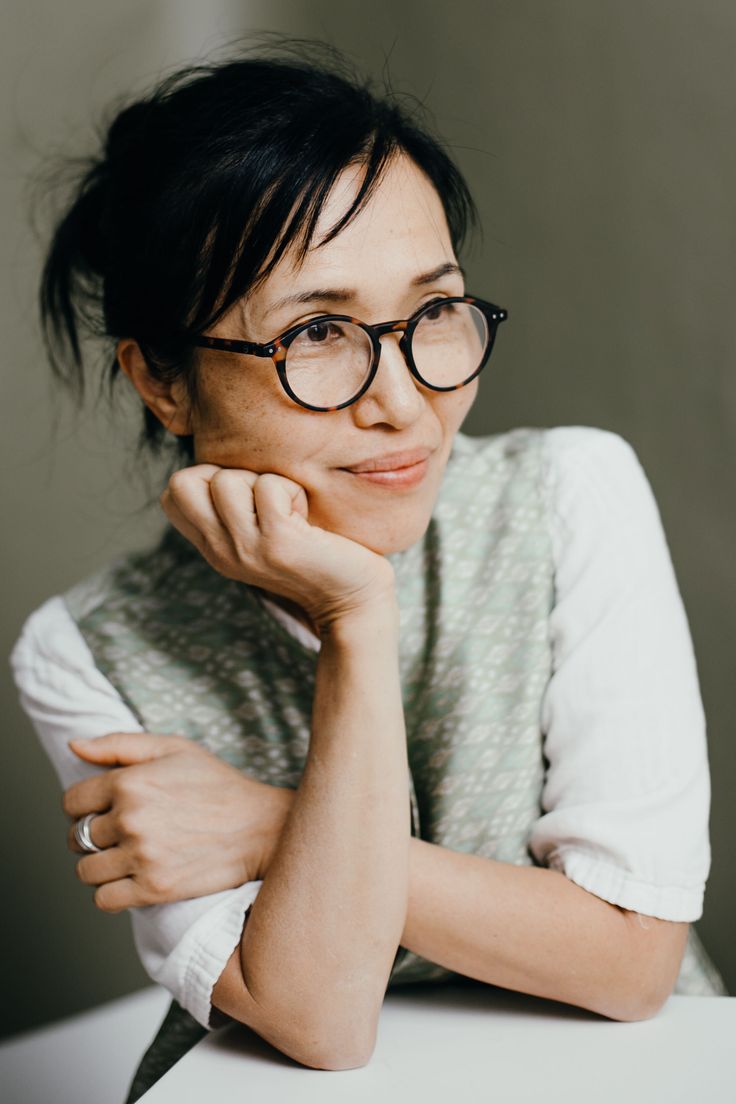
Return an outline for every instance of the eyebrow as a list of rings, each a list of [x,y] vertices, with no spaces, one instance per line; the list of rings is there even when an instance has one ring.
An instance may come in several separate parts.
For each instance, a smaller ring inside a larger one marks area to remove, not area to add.
[[[267,313],[271,314],[287,305],[302,304],[314,301],[322,301],[332,303],[343,303],[356,299],[359,294],[357,290],[349,288],[317,288],[286,296],[277,300],[267,308]],[[427,272],[419,275],[411,281],[410,287],[420,287],[435,282],[444,276],[460,274],[465,278],[466,274],[461,266],[453,262],[446,262]]]

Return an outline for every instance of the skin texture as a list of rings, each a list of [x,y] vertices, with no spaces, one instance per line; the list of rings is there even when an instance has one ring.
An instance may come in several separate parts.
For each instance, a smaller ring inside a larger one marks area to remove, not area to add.
[[[310,752],[301,785],[288,799],[250,792],[268,826],[258,837],[238,828],[239,787],[222,787],[221,768],[178,747],[154,759],[149,734],[111,734],[76,752],[83,758],[123,768],[69,788],[64,806],[72,817],[109,808],[108,818],[93,822],[93,839],[125,854],[104,886],[104,855],[87,856],[79,863],[81,880],[100,886],[98,905],[116,912],[147,885],[172,900],[177,878],[167,877],[163,826],[156,821],[150,794],[167,783],[185,799],[195,769],[231,796],[227,821],[242,844],[248,877],[270,869],[241,940],[214,989],[213,1002],[304,1063],[339,1069],[363,1063],[371,1051],[385,983],[398,942],[449,968],[494,984],[580,1005],[618,1019],[651,1015],[672,989],[688,925],[640,918],[591,895],[555,871],[518,867],[453,852],[407,836],[405,738],[397,674],[398,635],[385,554],[408,547],[423,536],[429,521],[453,440],[476,395],[477,380],[455,393],[432,393],[411,377],[394,335],[385,336],[378,375],[364,397],[347,409],[325,415],[300,408],[283,393],[271,361],[208,351],[202,353],[198,407],[192,410],[182,386],[162,386],[149,377],[137,344],[130,338],[118,346],[119,364],[147,404],[173,433],[194,433],[197,464],[171,482],[161,502],[170,519],[221,573],[260,586],[322,635]],[[413,279],[455,259],[439,198],[418,169],[404,159],[393,163],[368,206],[327,247],[313,247],[300,269],[288,254],[266,283],[211,330],[212,335],[265,342],[295,323],[334,309],[372,323],[407,317],[432,298],[465,293],[461,274],[449,274],[416,288]],[[339,469],[373,456],[422,446],[433,450],[424,482],[401,490],[375,486]],[[232,864],[196,850],[193,836],[187,886],[202,878],[200,894],[242,883]],[[343,214],[359,182],[359,170],[344,172],[321,215],[316,242]],[[274,308],[280,296],[317,287],[353,289],[348,299]],[[304,1018],[292,1023],[295,984]],[[210,819],[223,816],[222,801],[212,803]],[[145,853],[133,846],[135,834],[150,845]],[[136,808],[135,833],[124,813]],[[375,684],[392,689],[382,697],[371,692]],[[189,847],[184,830],[179,840],[180,854]],[[199,828],[208,824],[203,802]]]

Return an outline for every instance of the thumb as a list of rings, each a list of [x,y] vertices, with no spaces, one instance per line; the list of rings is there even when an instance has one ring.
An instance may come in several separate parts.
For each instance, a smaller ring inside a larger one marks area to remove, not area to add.
[[[68,742],[72,751],[82,759],[106,765],[128,765],[162,757],[177,750],[181,737],[153,734],[144,732],[128,733],[113,732],[96,738],[88,739],[75,739]]]

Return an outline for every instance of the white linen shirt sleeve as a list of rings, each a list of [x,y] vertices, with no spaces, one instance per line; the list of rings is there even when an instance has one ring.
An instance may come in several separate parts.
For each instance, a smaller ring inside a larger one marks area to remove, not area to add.
[[[64,789],[84,778],[106,770],[85,762],[72,752],[66,741],[78,737],[93,738],[113,731],[142,732],[141,724],[94,662],[93,656],[61,597],[55,595],[29,616],[13,649],[10,660],[23,709],[28,714]],[[136,948],[143,966],[151,979],[164,987],[202,1025],[210,1031],[229,1019],[210,1005],[212,989],[241,937],[246,910],[256,897],[263,881],[257,880],[226,891],[172,903],[129,909]]]
[[[548,765],[542,796],[543,813],[531,832],[530,849],[537,862],[561,871],[576,884],[615,905],[667,920],[694,921],[702,915],[703,896],[711,859],[708,829],[710,787],[705,720],[689,628],[655,498],[633,447],[618,434],[590,427],[570,426],[547,429],[545,479],[556,573],[556,599],[549,626],[553,652],[553,672],[542,701],[541,722]]]

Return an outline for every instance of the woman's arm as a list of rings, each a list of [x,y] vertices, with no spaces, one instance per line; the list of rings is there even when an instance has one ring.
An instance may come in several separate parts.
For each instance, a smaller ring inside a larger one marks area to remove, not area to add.
[[[88,737],[93,746],[104,733],[124,731],[133,740],[142,726],[98,667],[61,597],[55,595],[28,617],[9,659],[21,702],[63,787],[74,788],[105,777],[107,771],[76,756],[68,745],[71,738]],[[207,894],[201,887],[198,896],[129,910],[135,943],[142,965],[153,981],[164,986],[197,1021],[208,1029],[217,1025],[217,1013],[211,1009],[211,989],[240,940],[244,912],[258,894],[262,881],[255,879],[231,888],[223,884]],[[236,812],[244,825],[252,818],[240,807]],[[246,866],[251,860],[252,844],[248,840]],[[59,803],[59,832],[65,831]],[[213,822],[209,812],[205,824]]]
[[[242,987],[238,997],[218,989],[220,1009],[246,1023],[302,1063],[340,1069],[363,1064],[372,1052],[381,1004],[405,920],[408,888],[409,792],[407,753],[398,660],[399,614],[393,569],[384,557],[337,534],[310,525],[305,488],[281,476],[202,464],[174,473],[160,503],[172,522],[219,573],[295,601],[315,627],[322,644],[317,666],[310,745],[305,767],[276,851],[242,938]]]
[[[213,1005],[251,1026],[280,1049],[305,1064],[334,1069],[364,1065],[373,1050],[380,1009],[406,917],[410,823],[406,743],[398,667],[398,611],[384,603],[355,619],[338,623],[323,639],[318,661],[311,740],[307,762],[276,852],[243,934],[240,961],[234,955],[213,991]]]
[[[691,639],[655,499],[632,447],[618,435],[590,427],[557,427],[546,432],[546,490],[555,567],[556,601],[549,620],[554,665],[541,710],[547,768],[539,818],[532,828],[529,849],[540,867],[518,867],[448,851],[423,841],[411,841],[409,906],[402,944],[445,967],[491,983],[582,1006],[616,1019],[641,1019],[657,1010],[672,990],[678,974],[690,922],[699,918],[709,863],[708,830],[709,782],[704,718]]]
[[[673,989],[685,946],[689,924],[658,919],[622,909],[581,888],[559,871],[535,867],[520,867],[473,855],[457,853],[418,839],[411,839],[408,918],[400,942],[410,950],[453,971],[498,986],[583,1007],[615,1020],[639,1020],[655,1014]]]

